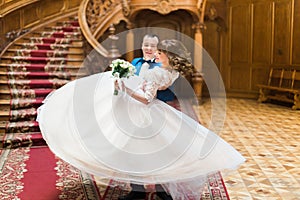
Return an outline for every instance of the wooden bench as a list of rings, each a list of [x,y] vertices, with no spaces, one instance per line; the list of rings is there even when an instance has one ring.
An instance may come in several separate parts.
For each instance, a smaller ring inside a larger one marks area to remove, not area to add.
[[[260,94],[258,100],[260,102],[264,102],[270,99],[285,102],[291,103],[293,104],[292,109],[297,110],[295,109],[300,109],[300,70],[287,68],[271,68],[270,71],[267,85],[262,84],[258,84]]]

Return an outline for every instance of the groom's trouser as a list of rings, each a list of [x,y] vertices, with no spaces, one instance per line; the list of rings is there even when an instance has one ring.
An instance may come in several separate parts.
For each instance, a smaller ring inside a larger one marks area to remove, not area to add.
[[[143,185],[139,185],[131,183],[130,185],[131,185],[133,191],[140,192],[145,192],[145,189]],[[155,186],[156,192],[165,192],[165,191],[161,185],[157,184]]]
[[[130,186],[131,184],[132,190],[132,191],[139,192],[145,192],[145,190],[144,185],[139,185],[131,183]]]

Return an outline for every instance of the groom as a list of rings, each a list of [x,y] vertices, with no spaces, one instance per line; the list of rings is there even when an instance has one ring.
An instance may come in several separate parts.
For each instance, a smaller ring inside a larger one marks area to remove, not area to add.
[[[156,35],[148,34],[143,37],[142,47],[143,57],[133,59],[132,63],[136,68],[136,75],[139,75],[145,69],[152,69],[155,67],[159,67],[160,65],[159,63],[155,63],[155,54],[157,50],[157,46],[159,42],[159,37]],[[146,195],[146,192],[144,186],[131,183],[132,190],[128,195],[119,197],[118,200],[126,200],[141,199],[145,199]],[[157,93],[157,98],[167,103],[172,101],[176,98],[175,97],[174,93],[169,89],[173,86],[170,86],[170,87],[164,90],[158,90]],[[166,193],[161,185],[155,185],[156,193],[162,200],[172,200],[172,197]]]
[[[148,65],[149,69],[153,69],[155,67],[159,67],[161,63],[155,63],[155,54],[157,50],[157,46],[159,42],[159,38],[157,35],[151,34],[147,34],[143,37],[142,48],[143,57],[133,59],[132,62],[132,66],[133,64],[136,68],[136,75],[139,75],[141,71],[143,65]],[[157,99],[158,99],[167,103],[171,102],[175,99],[175,95],[174,94],[171,90],[173,86],[170,86],[169,88],[161,90],[158,90],[157,95]]]

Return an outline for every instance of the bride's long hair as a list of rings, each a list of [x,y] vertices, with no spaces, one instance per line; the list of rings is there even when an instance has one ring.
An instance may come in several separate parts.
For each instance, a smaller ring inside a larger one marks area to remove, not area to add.
[[[180,73],[180,74],[185,75],[190,75],[193,71],[194,73],[194,66],[192,65],[192,61],[190,55],[190,54],[185,46],[178,40],[172,39],[168,39],[166,40],[162,40],[158,45],[158,51],[160,51],[166,54],[169,60],[169,63],[172,68]]]

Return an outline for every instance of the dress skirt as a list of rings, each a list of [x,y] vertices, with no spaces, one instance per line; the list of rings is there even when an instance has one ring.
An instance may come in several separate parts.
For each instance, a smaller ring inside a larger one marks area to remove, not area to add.
[[[163,184],[175,199],[184,199],[184,193],[195,188],[201,188],[209,174],[225,170],[234,170],[245,161],[244,157],[229,144],[217,135],[188,116],[165,103],[156,99],[147,105],[137,101],[121,90],[118,95],[114,95],[114,80],[110,72],[104,72],[72,81],[52,93],[45,99],[45,103],[38,109],[38,121],[43,136],[49,147],[57,156],[79,169],[99,177],[113,179],[118,181],[139,184]],[[137,92],[144,93],[139,87],[143,81],[138,75],[124,80],[126,85]],[[179,189],[179,185],[187,188]]]

